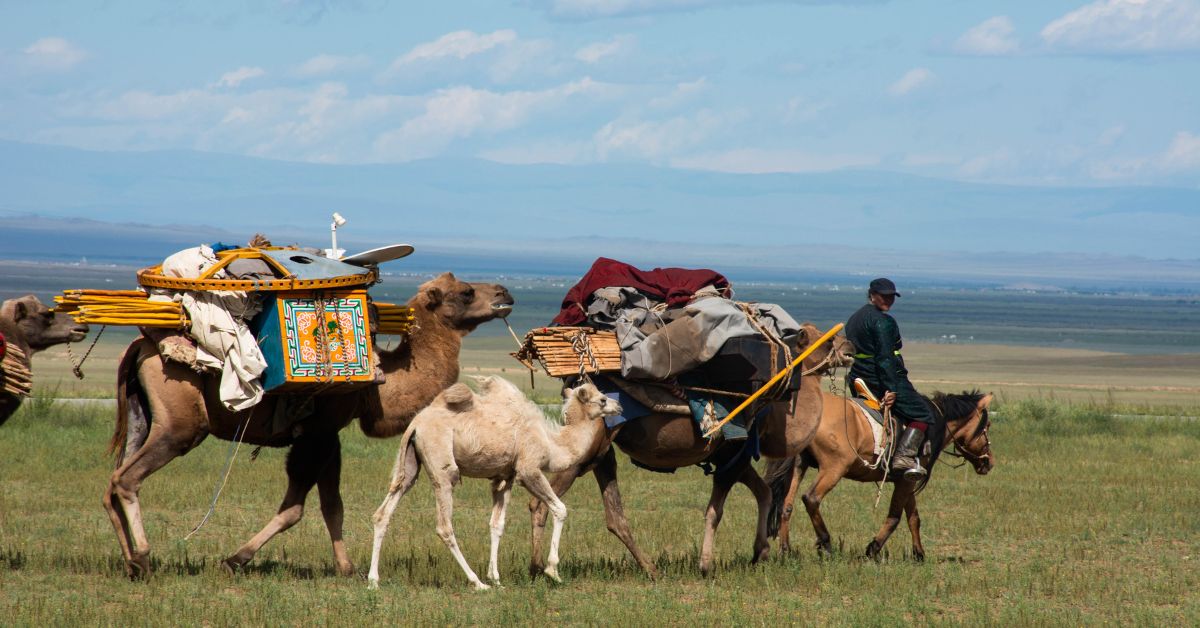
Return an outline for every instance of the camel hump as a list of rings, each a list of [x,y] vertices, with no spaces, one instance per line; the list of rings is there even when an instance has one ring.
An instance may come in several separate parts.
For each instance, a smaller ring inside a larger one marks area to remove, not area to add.
[[[462,383],[456,383],[448,388],[442,393],[443,399],[448,406],[456,410],[462,410],[473,406],[474,394],[468,386]]]

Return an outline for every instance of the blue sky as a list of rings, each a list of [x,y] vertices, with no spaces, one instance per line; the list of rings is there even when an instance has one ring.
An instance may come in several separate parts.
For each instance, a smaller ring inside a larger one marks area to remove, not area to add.
[[[731,172],[817,172],[849,167],[891,170],[952,179],[1046,185],[1166,185],[1196,188],[1200,172],[1200,0],[997,1],[513,0],[384,3],[378,0],[285,0],[145,2],[0,2],[0,139],[102,150],[188,149],[321,163],[395,163],[430,157],[479,157],[508,163],[637,164]]]

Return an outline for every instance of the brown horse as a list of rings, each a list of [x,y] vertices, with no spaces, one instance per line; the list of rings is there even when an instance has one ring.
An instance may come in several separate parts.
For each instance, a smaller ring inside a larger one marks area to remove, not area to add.
[[[337,572],[349,576],[355,572],[342,540],[343,506],[340,491],[341,454],[338,432],[358,417],[362,431],[373,438],[402,434],[415,414],[458,379],[461,339],[482,323],[509,315],[514,301],[506,288],[497,284],[467,283],[447,273],[421,285],[408,305],[414,309],[416,331],[393,351],[375,348],[384,382],[351,392],[311,397],[311,407],[300,404],[296,424],[281,432],[273,428],[273,417],[288,400],[269,394],[255,407],[237,413],[227,410],[218,397],[219,374],[199,373],[180,363],[164,359],[153,342],[140,337],[130,345],[118,368],[118,416],[110,447],[117,455],[117,464],[103,497],[103,504],[115,529],[130,578],[146,577],[150,574],[149,545],[142,521],[139,491],[146,477],[196,447],[210,434],[222,439],[274,447],[290,447],[286,465],[288,488],[276,514],[262,530],[223,562],[230,571],[242,568],[268,540],[300,521],[308,493],[317,486],[323,516],[332,541]]]
[[[862,482],[877,482],[884,478],[882,468],[871,469],[868,461],[874,456],[874,440],[868,421],[851,400],[824,392],[823,412],[817,434],[801,456],[770,462],[765,475],[775,497],[771,519],[779,518],[780,553],[790,551],[789,523],[797,490],[807,467],[818,467],[818,476],[810,490],[801,497],[815,529],[819,553],[832,554],[830,534],[819,511],[821,501],[843,477]],[[995,464],[988,433],[990,425],[988,410],[993,395],[973,391],[960,394],[935,394],[929,401],[934,411],[935,422],[928,432],[932,451],[925,464],[929,469],[948,445],[953,445],[961,457],[970,462],[979,475],[987,474]],[[866,548],[866,555],[875,559],[899,522],[902,509],[906,514],[912,537],[912,555],[915,560],[924,560],[924,551],[919,534],[920,522],[915,496],[929,479],[922,482],[896,480],[887,517],[879,532]]]
[[[741,444],[702,437],[692,416],[682,414],[652,413],[624,424],[611,434],[612,442],[637,463],[655,469],[679,469],[707,462],[721,465],[735,459],[741,450]],[[853,348],[842,335],[816,349],[800,366],[804,374],[799,391],[789,400],[773,403],[759,428],[762,454],[769,457],[795,456],[806,447],[815,433],[821,412],[821,374],[830,369],[850,364]],[[712,571],[715,533],[723,514],[723,505],[734,484],[745,484],[755,496],[760,510],[751,559],[755,562],[766,558],[769,548],[767,521],[771,503],[771,493],[746,456],[714,476],[710,499],[705,512],[705,527],[700,560],[700,571],[707,575]],[[608,529],[621,540],[644,571],[653,578],[658,574],[654,565],[635,543],[624,512],[616,474],[617,465],[614,450],[606,445],[592,458],[555,476],[551,483],[559,496],[563,495],[577,478],[591,470],[602,493]],[[541,547],[547,513],[546,505],[534,498],[529,506],[533,515],[531,576],[543,572]],[[801,350],[824,334],[814,326],[806,322],[802,327]]]

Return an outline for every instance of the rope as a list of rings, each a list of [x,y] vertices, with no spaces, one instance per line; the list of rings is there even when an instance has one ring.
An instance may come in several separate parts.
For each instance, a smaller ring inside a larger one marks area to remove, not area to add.
[[[71,343],[66,344],[69,361],[72,361],[72,373],[80,380],[84,379],[84,375],[81,369],[83,364],[90,355],[107,326],[103,325],[97,333],[88,349],[77,363],[71,350]]]
[[[202,519],[184,538],[185,542],[195,535],[208,520],[215,511],[215,507],[222,491],[226,484],[231,471],[232,463],[241,444],[250,418],[250,412],[235,434],[235,439],[231,443],[230,451],[225,464],[222,478],[217,485],[208,510]]]

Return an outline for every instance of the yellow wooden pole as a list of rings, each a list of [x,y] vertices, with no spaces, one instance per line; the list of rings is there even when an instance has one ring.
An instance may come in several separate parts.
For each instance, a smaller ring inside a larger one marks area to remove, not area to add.
[[[838,323],[815,342],[808,347],[783,370],[777,374],[731,412],[715,426],[711,428],[703,435],[707,438],[713,436],[725,424],[731,420],[780,380],[788,374],[806,358],[818,347],[828,341],[844,327],[844,323]]]

